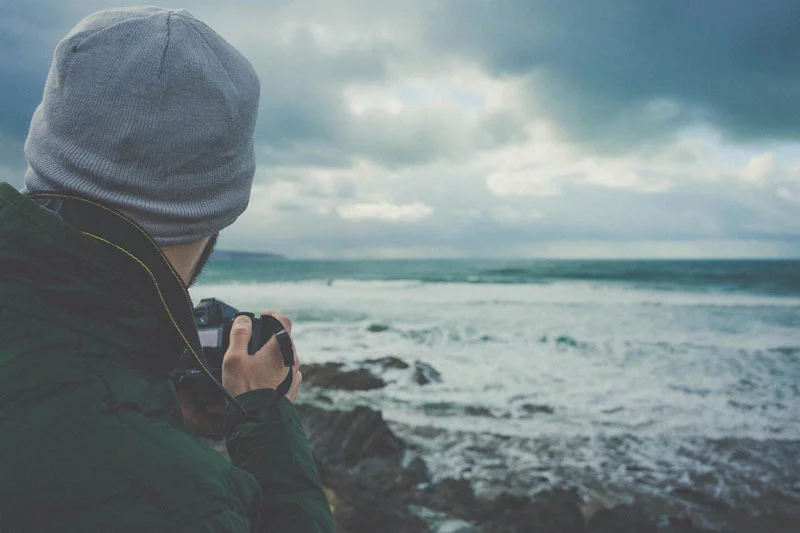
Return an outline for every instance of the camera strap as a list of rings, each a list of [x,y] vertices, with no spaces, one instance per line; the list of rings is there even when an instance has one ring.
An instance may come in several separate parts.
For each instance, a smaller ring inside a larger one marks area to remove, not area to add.
[[[114,210],[88,199],[59,193],[34,193],[27,196],[46,210],[70,224],[85,235],[112,247],[138,264],[150,277],[171,323],[183,341],[187,351],[191,353],[202,370],[226,398],[228,402],[245,416],[249,414],[233,396],[209,371],[202,356],[202,348],[195,323],[192,303],[183,281],[163,252],[144,229],[128,218]]]
[[[279,397],[284,397],[291,387],[293,376],[293,368],[295,357],[291,338],[279,320],[272,316],[268,315],[262,315],[261,320],[262,324],[260,334],[261,339],[254,352],[269,341],[274,336],[282,355],[284,366],[290,368],[285,379],[280,383],[276,389]],[[252,319],[252,314],[248,313],[239,313],[249,315]],[[255,331],[253,335],[255,338]]]

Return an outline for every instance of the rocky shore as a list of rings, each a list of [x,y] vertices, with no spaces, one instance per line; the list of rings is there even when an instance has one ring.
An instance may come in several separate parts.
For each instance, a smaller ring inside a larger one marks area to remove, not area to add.
[[[604,480],[576,479],[575,484],[565,483],[554,485],[545,478],[518,471],[505,463],[498,482],[477,486],[473,479],[432,473],[428,453],[416,437],[443,434],[451,442],[463,440],[466,436],[431,427],[411,427],[385,421],[382,412],[361,404],[349,409],[334,409],[330,396],[379,389],[399,378],[422,387],[443,381],[440,373],[430,365],[419,361],[407,362],[393,356],[347,365],[332,363],[304,365],[303,401],[297,404],[332,507],[339,533],[524,533],[689,533],[712,532],[739,533],[787,533],[800,531],[800,479],[787,490],[768,486],[754,495],[750,483],[769,484],[756,470],[740,486],[747,504],[737,505],[710,495],[699,478],[694,485],[647,486],[647,469],[621,453],[620,461],[626,470],[641,475],[641,490],[627,486],[623,497],[618,486],[603,486]],[[491,457],[496,446],[510,437],[476,432],[485,440],[465,448],[469,453]],[[550,405],[520,404],[514,416],[548,416],[554,414]],[[713,454],[724,454],[723,448],[732,447],[736,454],[759,454],[758,444],[749,453],[745,445],[710,440]],[[800,451],[800,442],[780,444],[781,460],[797,462],[795,451]],[[475,417],[502,417],[511,415],[474,407],[463,414]],[[541,453],[558,463],[558,456],[538,442],[526,453]],[[622,439],[612,439],[608,446],[622,449],[630,445]],[[693,473],[675,472],[676,477],[691,477]],[[762,458],[765,469],[769,459]]]
[[[794,499],[774,494],[761,498],[754,508],[737,509],[703,495],[700,490],[677,495],[692,503],[691,508],[675,504],[675,493],[661,498],[643,492],[628,503],[614,504],[615,498],[601,499],[570,486],[554,487],[536,492],[496,490],[478,494],[470,479],[431,476],[423,449],[393,431],[378,410],[363,405],[347,410],[330,409],[325,392],[333,390],[370,390],[385,386],[387,372],[395,378],[402,375],[423,387],[442,380],[441,374],[429,365],[418,361],[410,363],[394,357],[385,357],[347,366],[337,363],[303,365],[304,384],[314,401],[298,406],[329,497],[340,533],[382,532],[487,533],[555,532],[562,533],[683,533],[719,531],[734,533],[757,532],[794,532],[800,530],[800,494]],[[521,408],[533,415],[553,414],[550,406],[530,404]],[[495,416],[476,409],[472,416]],[[508,485],[519,489],[519,482]],[[697,516],[705,518],[698,524]]]

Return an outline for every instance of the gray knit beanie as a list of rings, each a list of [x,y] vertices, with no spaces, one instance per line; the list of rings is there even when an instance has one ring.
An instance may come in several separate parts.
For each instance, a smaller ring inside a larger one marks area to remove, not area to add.
[[[57,191],[94,199],[125,214],[148,231],[159,246],[195,242],[233,223],[247,206],[255,170],[254,133],[260,94],[259,80],[251,64],[224,39],[185,10],[168,10],[155,6],[102,10],[83,19],[57,46],[45,86],[43,99],[33,116],[25,148],[28,165],[23,192]]]

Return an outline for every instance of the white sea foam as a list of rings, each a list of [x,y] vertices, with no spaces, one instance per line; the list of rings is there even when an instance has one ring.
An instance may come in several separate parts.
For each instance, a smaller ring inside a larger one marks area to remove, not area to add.
[[[799,357],[800,299],[723,293],[658,292],[600,283],[561,282],[544,285],[441,284],[403,281],[308,281],[285,283],[199,285],[191,291],[194,299],[215,296],[243,310],[278,309],[295,320],[294,336],[303,362],[356,361],[389,355],[428,362],[443,374],[445,383],[420,387],[400,377],[385,389],[353,396],[382,408],[389,419],[468,430],[480,423],[493,432],[521,435],[548,433],[568,435],[590,435],[628,432],[713,437],[800,438]],[[468,416],[466,407],[485,408],[495,417]],[[552,407],[553,414],[525,412],[524,405]],[[374,334],[367,329],[370,324],[388,325],[389,330]]]
[[[395,431],[422,451],[435,478],[462,477],[472,479],[478,491],[516,490],[533,492],[554,486],[578,486],[585,497],[621,504],[632,494],[691,494],[694,489],[742,509],[766,487],[776,491],[796,490],[798,440],[800,436],[800,298],[730,293],[662,291],[606,282],[562,281],[546,284],[425,283],[416,281],[332,281],[199,285],[190,291],[195,299],[215,296],[239,308],[254,311],[277,309],[294,319],[294,337],[303,363],[338,361],[354,366],[364,360],[392,355],[407,361],[421,360],[441,371],[443,383],[420,386],[410,379],[410,371],[392,370],[383,374],[387,387],[367,392],[323,391],[340,410],[359,403],[380,409]],[[303,390],[300,397],[311,401],[319,391]]]
[[[484,305],[497,303],[516,304],[542,303],[565,304],[599,304],[612,303],[620,305],[688,306],[739,307],[800,307],[800,297],[751,295],[741,293],[662,291],[650,289],[637,289],[624,284],[575,281],[543,284],[437,283],[407,280],[368,281],[350,280],[311,280],[294,282],[232,282],[198,285],[192,290],[192,294],[227,294],[230,298],[263,301],[268,298],[321,301],[353,298],[365,301],[382,301],[389,295],[418,302]]]

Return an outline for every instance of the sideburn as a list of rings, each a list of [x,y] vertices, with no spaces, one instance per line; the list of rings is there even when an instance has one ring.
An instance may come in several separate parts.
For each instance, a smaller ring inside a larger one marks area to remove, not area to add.
[[[202,271],[212,254],[218,239],[219,234],[218,233],[211,236],[206,244],[189,281],[187,287],[191,287],[202,272]]]

